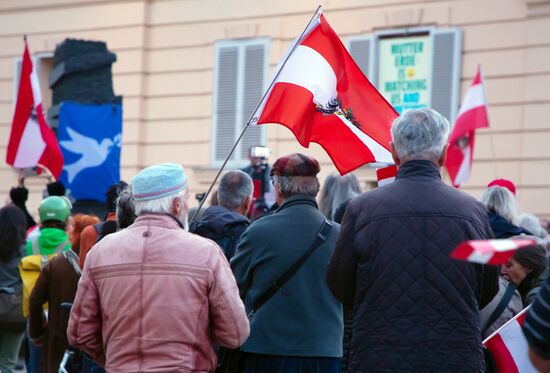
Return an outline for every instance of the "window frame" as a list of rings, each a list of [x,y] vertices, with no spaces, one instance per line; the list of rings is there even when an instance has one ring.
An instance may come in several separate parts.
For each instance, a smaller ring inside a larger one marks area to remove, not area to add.
[[[219,63],[220,49],[224,47],[238,47],[237,86],[237,97],[236,102],[237,108],[235,118],[236,136],[234,142],[238,138],[242,131],[242,126],[248,118],[243,118],[244,86],[245,60],[244,59],[246,47],[250,45],[255,45],[262,44],[264,48],[264,73],[262,85],[262,95],[264,94],[269,82],[269,72],[270,66],[269,55],[271,43],[271,38],[267,37],[258,37],[254,38],[230,39],[216,41],[214,44],[215,54],[213,73],[212,115],[211,129],[210,166],[214,168],[219,168],[223,164],[224,160],[216,160],[217,132],[217,114],[218,92],[218,77],[220,65]],[[248,159],[239,159],[242,142],[241,140],[233,152],[235,159],[228,161],[226,167],[233,168],[241,168],[246,167],[249,163]],[[260,127],[260,145],[266,145],[267,134],[265,127]]]

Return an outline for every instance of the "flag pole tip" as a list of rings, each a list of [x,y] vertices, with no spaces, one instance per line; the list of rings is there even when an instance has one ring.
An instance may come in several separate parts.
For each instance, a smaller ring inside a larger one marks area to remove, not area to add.
[[[27,42],[27,34],[24,34],[23,37],[24,41]]]

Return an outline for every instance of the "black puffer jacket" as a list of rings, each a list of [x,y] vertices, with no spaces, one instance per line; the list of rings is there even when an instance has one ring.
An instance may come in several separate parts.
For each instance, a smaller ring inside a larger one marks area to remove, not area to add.
[[[484,368],[478,311],[478,306],[487,304],[498,291],[498,268],[485,267],[451,259],[448,254],[464,240],[492,238],[492,233],[484,206],[469,196],[448,186],[441,181],[438,168],[429,161],[410,161],[400,167],[396,181],[389,185],[364,194],[351,201],[346,210],[339,239],[327,273],[327,279],[333,294],[345,304],[354,304],[354,319],[348,371],[354,372],[481,372]]]
[[[226,208],[221,206],[209,206],[205,211],[200,220],[191,224],[190,228],[190,232],[215,241],[222,249],[227,259],[230,260],[234,253],[237,245],[242,234],[250,224],[250,221],[244,216]]]

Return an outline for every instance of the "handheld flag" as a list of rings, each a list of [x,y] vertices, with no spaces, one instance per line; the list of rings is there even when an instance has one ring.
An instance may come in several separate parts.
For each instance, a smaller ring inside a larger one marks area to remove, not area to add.
[[[378,187],[381,187],[389,184],[395,181],[396,175],[397,175],[398,167],[395,165],[387,167],[377,169],[376,172],[378,183]]]
[[[539,371],[531,364],[528,355],[528,346],[527,341],[521,329],[526,313],[530,306],[523,310],[517,315],[500,328],[485,340],[483,344],[491,353],[494,359],[498,373],[534,373]]]
[[[253,117],[253,121],[258,124],[279,123],[290,129],[302,146],[309,147],[310,142],[316,142],[324,148],[341,174],[345,174],[367,163],[380,167],[394,164],[389,148],[391,123],[399,115],[362,73],[336,34],[321,13],[317,12],[305,33],[292,44],[276,71],[275,79]]]
[[[40,164],[46,167],[57,179],[60,175],[63,165],[63,157],[58,143],[53,132],[46,122],[43,112],[41,93],[38,79],[31,60],[26,41],[23,56],[17,101],[7,149],[6,162],[16,168],[23,168],[34,167]]]
[[[523,247],[527,247],[536,244],[535,241],[528,239],[497,239],[493,240],[475,240],[463,242],[451,253],[451,258],[482,264],[504,264],[514,255],[515,251]]]
[[[475,130],[479,128],[489,127],[488,112],[483,79],[480,66],[474,80],[465,95],[452,133],[449,139],[449,147],[445,164],[453,185],[458,187],[469,179],[471,172],[473,157],[473,152],[475,137]]]

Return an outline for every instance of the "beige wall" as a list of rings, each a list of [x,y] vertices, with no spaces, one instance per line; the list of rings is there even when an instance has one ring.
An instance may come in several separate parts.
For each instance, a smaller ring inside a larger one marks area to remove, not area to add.
[[[302,30],[318,3],[322,3],[328,21],[342,38],[369,33],[376,29],[428,25],[460,27],[463,31],[462,92],[470,84],[478,62],[484,66],[492,129],[478,131],[472,180],[463,189],[477,196],[488,181],[498,176],[512,178],[518,185],[521,210],[550,216],[550,58],[550,0],[457,0],[453,1],[403,0],[277,0],[110,0],[1,0],[0,5],[0,159],[4,159],[13,109],[13,64],[22,53],[22,34],[27,33],[32,54],[53,51],[56,44],[68,37],[102,40],[119,56],[114,68],[115,93],[124,96],[124,131],[122,157],[122,177],[127,180],[141,168],[152,163],[170,161],[182,163],[190,172],[192,192],[204,191],[215,173],[210,168],[210,142],[212,126],[214,43],[225,38],[271,37],[270,66],[274,67],[287,45]],[[324,175],[335,170],[322,150],[314,144],[310,150],[302,150],[285,127],[272,125],[267,130],[268,146],[273,150],[273,157],[300,150],[317,157],[322,161]],[[15,173],[2,162],[0,169],[0,196],[5,196],[16,180]],[[43,182],[35,180],[28,183],[33,193],[29,208],[36,209]],[[374,180],[373,170],[359,170],[358,174],[362,180]]]

